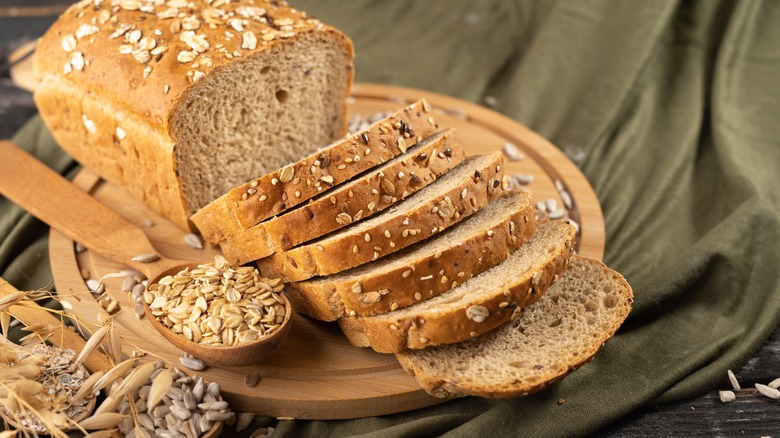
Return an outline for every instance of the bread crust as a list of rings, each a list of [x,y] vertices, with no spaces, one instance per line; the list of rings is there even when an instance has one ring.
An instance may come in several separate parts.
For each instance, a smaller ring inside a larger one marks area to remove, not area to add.
[[[373,169],[370,173],[334,188],[298,208],[246,229],[240,229],[219,243],[226,259],[235,264],[244,264],[293,247],[327,234],[379,212],[434,182],[437,178],[462,162],[466,156],[461,141],[454,129],[447,129],[425,139],[406,155],[379,168]],[[398,175],[410,176],[401,179]]]
[[[34,95],[41,115],[57,141],[70,155],[108,180],[124,187],[140,200],[184,229],[190,229],[188,218],[195,208],[183,196],[181,178],[177,176],[176,141],[173,129],[183,101],[220,70],[269,51],[292,46],[302,37],[327,39],[340,49],[349,61],[345,93],[334,138],[346,131],[346,97],[353,78],[351,61],[354,51],[350,40],[337,29],[327,26],[282,2],[259,1],[251,6],[241,2],[231,2],[215,8],[203,2],[188,2],[178,9],[146,2],[123,1],[118,5],[84,0],[73,5],[53,24],[39,42],[34,59],[34,69],[42,84]],[[244,44],[244,34],[250,33],[258,40],[253,44]],[[182,56],[194,58],[185,63]]]
[[[169,218],[178,226],[186,229],[188,213],[181,195],[176,177],[173,150],[175,146],[170,138],[150,127],[146,121],[133,114],[115,110],[109,102],[94,94],[86,94],[71,82],[53,75],[42,80],[36,93],[36,105],[42,115],[46,114],[46,124],[60,145],[81,145],[82,149],[75,151],[70,147],[62,146],[78,159],[81,164],[91,169],[100,169],[99,173],[104,178],[123,187],[126,191],[152,209]],[[117,148],[116,127],[121,127],[129,138],[134,138],[132,145],[125,144]],[[96,129],[94,133],[87,131],[85,120],[88,126],[113,127],[109,129]],[[86,118],[73,117],[73,114],[89,114]],[[149,165],[150,157],[155,157],[154,165]],[[155,181],[150,185],[146,185],[150,181]]]
[[[503,157],[499,151],[481,157],[479,162],[465,162],[460,166],[474,166],[473,172],[469,172],[453,187],[436,196],[411,205],[412,198],[407,198],[408,208],[403,204],[398,205],[400,211],[387,211],[371,220],[379,221],[369,231],[358,233],[352,231],[353,227],[348,227],[337,233],[287,251],[278,253],[257,261],[257,265],[266,276],[282,278],[285,282],[300,281],[319,275],[326,275],[342,271],[377,259],[432,236],[477,211],[502,193],[501,180],[503,173]],[[441,180],[426,189],[431,190],[439,184],[444,184]],[[461,196],[465,188],[467,196]]]
[[[403,108],[386,119],[373,125],[363,132],[352,135],[304,159],[231,190],[226,196],[227,205],[243,228],[247,228],[303,202],[334,186],[342,183],[363,172],[389,160],[406,151],[409,146],[432,134],[438,127],[430,112],[428,104],[423,99]],[[265,200],[259,201],[265,195]]]
[[[591,361],[600,348],[615,334],[628,315],[633,299],[633,294],[630,286],[620,274],[610,269],[600,262],[578,256],[573,256],[570,265],[586,266],[595,272],[603,272],[610,276],[615,290],[620,291],[623,301],[617,304],[619,308],[613,319],[606,322],[606,329],[599,332],[597,336],[579,336],[583,341],[581,346],[576,350],[577,354],[570,354],[565,361],[556,361],[550,366],[540,363],[522,379],[510,383],[504,382],[464,382],[453,375],[431,374],[412,349],[395,354],[399,362],[406,372],[413,376],[426,392],[438,398],[454,398],[468,395],[492,398],[510,398],[524,396],[540,391],[560,380],[583,365]],[[513,322],[507,323],[506,329],[500,328],[496,330],[495,336],[500,336],[507,344],[513,341],[509,330],[512,324],[523,324],[523,316],[521,315]],[[444,363],[451,359],[445,350],[438,350],[434,353],[423,351],[427,355],[440,355],[438,360]],[[478,337],[461,343],[458,348],[466,349],[481,342]],[[507,358],[496,358],[496,363],[506,362]]]
[[[330,34],[352,58],[355,51],[350,40],[341,32],[291,7],[284,1],[256,1],[251,6],[243,2],[230,2],[216,9],[201,1],[187,2],[188,8],[177,8],[178,14],[167,19],[168,10],[166,6],[152,7],[148,12],[127,7],[134,2],[123,2],[121,7],[111,7],[107,1],[102,6],[91,0],[83,0],[69,7],[41,38],[34,59],[34,68],[38,76],[55,75],[64,76],[77,87],[94,94],[107,97],[118,110],[146,119],[150,126],[170,136],[171,121],[183,96],[197,83],[191,62],[179,62],[179,52],[193,50],[188,44],[181,40],[181,35],[187,31],[186,17],[195,16],[201,18],[201,24],[193,32],[204,36],[209,46],[196,61],[205,55],[212,59],[210,63],[199,62],[195,70],[207,75],[215,70],[276,46],[285,44],[306,33]],[[148,51],[151,57],[148,62],[139,62],[134,54],[119,54],[120,46],[127,45],[124,34],[139,30],[142,37],[155,37],[156,46]],[[258,40],[255,49],[242,48],[242,34],[216,14],[232,15],[242,21],[243,32],[253,32]],[[71,66],[70,72],[66,74],[64,66],[69,65],[74,53],[80,53],[88,63],[81,71]],[[73,51],[65,51],[63,39],[69,36],[77,37]],[[144,68],[152,65],[156,74],[144,76]],[[151,55],[158,47],[168,47],[161,55]],[[226,40],[226,31],[233,32],[234,38],[230,41]],[[262,37],[268,34],[274,34],[271,40]],[[178,31],[174,32],[175,22],[180,24]]]
[[[369,346],[377,352],[388,353],[396,353],[406,349],[420,349],[434,345],[455,343],[474,337],[494,329],[520,314],[522,308],[538,300],[553,283],[563,274],[573,251],[575,236],[574,228],[568,224],[560,223],[565,229],[564,236],[557,244],[556,251],[539,256],[544,258],[538,270],[526,272],[516,276],[507,288],[467,298],[463,304],[465,308],[441,310],[423,310],[409,314],[398,314],[394,312],[372,317],[347,317],[339,319],[339,324],[350,342],[357,346]],[[475,306],[482,306],[488,313],[481,318],[471,318],[468,310]],[[403,310],[414,309],[410,307]],[[523,251],[522,247],[517,251]]]
[[[306,314],[317,319],[332,321],[344,316],[370,316],[386,313],[438,295],[449,290],[501,262],[530,238],[536,231],[534,208],[530,195],[516,192],[503,195],[523,197],[517,209],[508,211],[492,226],[481,229],[477,234],[452,236],[447,242],[450,246],[435,252],[431,251],[426,255],[396,268],[385,268],[383,261],[374,262],[375,268],[368,272],[352,275],[347,278],[339,276],[291,283],[286,286],[286,292],[295,294],[299,301],[308,301],[303,306]],[[359,283],[361,292],[356,294],[352,287]],[[436,239],[445,239],[440,234]],[[466,221],[477,219],[473,217]]]

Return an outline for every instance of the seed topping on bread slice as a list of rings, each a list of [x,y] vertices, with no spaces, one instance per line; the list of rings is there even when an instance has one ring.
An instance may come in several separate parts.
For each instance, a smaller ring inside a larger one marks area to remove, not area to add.
[[[543,220],[539,222],[534,237],[510,255],[507,259],[449,291],[411,306],[380,315],[364,317],[345,317],[338,321],[350,341],[356,346],[369,346],[379,352],[398,352],[407,348],[417,349],[440,344],[458,342],[494,329],[520,313],[523,307],[539,299],[548,287],[562,275],[573,251],[575,231],[571,225],[558,221]]]
[[[383,257],[440,232],[474,213],[502,193],[501,183],[503,158],[500,152],[466,158],[462,164],[445,174],[435,182],[379,214],[299,247],[261,259],[257,263],[264,275],[283,278],[286,282],[303,280],[319,275],[327,275],[342,271]],[[461,196],[463,189],[468,189],[466,197]]]

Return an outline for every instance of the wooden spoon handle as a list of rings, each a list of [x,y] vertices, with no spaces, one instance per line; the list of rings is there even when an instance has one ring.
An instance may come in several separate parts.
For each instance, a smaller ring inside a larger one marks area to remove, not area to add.
[[[0,193],[36,217],[73,240],[105,257],[132,267],[140,271],[150,278],[154,277],[162,267],[132,260],[133,257],[149,254],[158,254],[155,249],[141,229],[72,184],[66,179],[14,144],[7,141],[0,141]]]

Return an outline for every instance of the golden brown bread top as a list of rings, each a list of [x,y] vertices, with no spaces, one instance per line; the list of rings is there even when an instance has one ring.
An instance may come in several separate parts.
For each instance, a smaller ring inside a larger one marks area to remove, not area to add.
[[[339,31],[291,7],[285,1],[243,0],[82,0],[72,6],[58,19],[41,39],[35,57],[35,69],[39,77],[54,74],[63,75],[78,86],[113,102],[119,109],[136,114],[158,129],[170,134],[171,119],[182,96],[192,85],[214,70],[258,52],[292,42],[299,35],[318,33],[343,42],[344,49],[352,58],[353,50],[350,40]]]

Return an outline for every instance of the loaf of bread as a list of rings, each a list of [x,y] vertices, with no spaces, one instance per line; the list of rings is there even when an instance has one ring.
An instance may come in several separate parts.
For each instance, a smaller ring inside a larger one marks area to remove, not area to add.
[[[41,84],[34,97],[41,116],[60,145],[79,162],[118,185],[184,229],[191,214],[242,183],[296,161],[346,134],[346,100],[353,78],[353,47],[346,35],[287,5],[284,1],[153,1],[149,0],[109,1],[82,0],[69,8],[46,33],[38,45],[34,62]]]
[[[298,312],[325,321],[332,321],[345,316],[370,316],[390,312],[436,296],[453,288],[502,261],[534,235],[536,226],[533,201],[528,193],[516,191],[506,193],[460,223],[429,239],[388,257],[336,274],[288,284],[284,290]]]
[[[287,282],[305,280],[315,276],[333,274],[386,256],[438,233],[471,215],[502,193],[503,159],[500,151],[488,154],[469,157],[457,167],[445,174],[435,182],[389,208],[383,212],[304,245],[258,260],[257,264],[265,276],[280,277]],[[401,175],[395,175],[394,181]],[[402,178],[411,178],[408,174]]]
[[[589,361],[608,339],[614,335],[629,313],[633,299],[632,289],[622,276],[599,262],[578,256],[573,256],[565,273],[539,300],[518,312],[512,320],[493,331],[459,343],[435,346],[419,350],[406,350],[395,354],[401,365],[429,393],[437,397],[448,398],[469,395],[484,397],[503,398],[523,396],[540,390],[557,381]]]
[[[463,146],[455,130],[450,128],[436,133],[411,146],[406,152],[358,177],[327,191],[297,208],[246,229],[238,227],[232,234],[218,242],[226,259],[235,264],[244,264],[293,247],[322,236],[380,212],[432,183],[439,177],[461,163],[465,157]],[[410,177],[397,178],[401,175]]]
[[[394,353],[407,349],[420,349],[435,345],[458,342],[489,331],[508,321],[524,307],[540,298],[548,287],[562,275],[573,252],[575,233],[574,227],[562,221],[541,220],[538,224],[535,236],[503,261],[451,290],[413,305],[387,313],[374,316],[340,318],[339,324],[351,343],[357,346],[369,346],[377,352]]]
[[[395,113],[373,124],[366,129],[335,142],[309,156],[232,189],[228,193],[212,202],[195,214],[192,220],[206,240],[215,243],[229,239],[235,241],[231,236],[238,235],[240,231],[303,203],[311,198],[407,151],[409,147],[435,132],[437,125],[430,113],[430,108],[424,99],[399,110]]]

